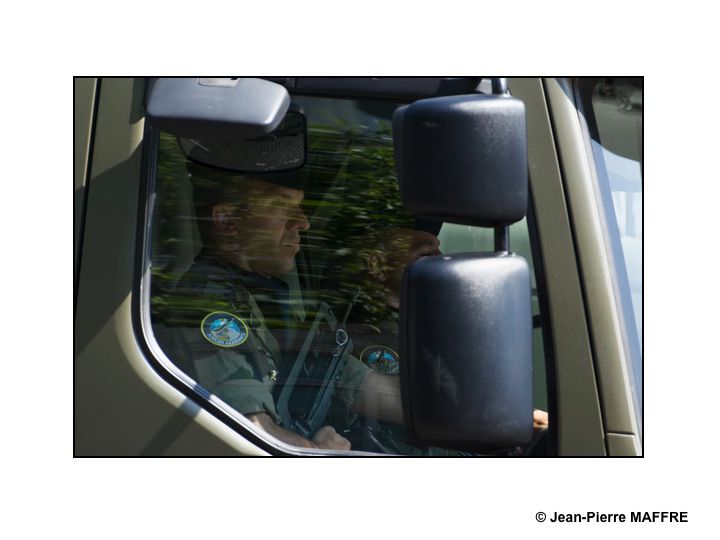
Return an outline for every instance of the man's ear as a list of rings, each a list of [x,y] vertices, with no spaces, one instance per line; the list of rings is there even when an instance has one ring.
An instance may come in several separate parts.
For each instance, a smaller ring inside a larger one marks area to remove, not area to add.
[[[385,272],[386,260],[384,255],[381,251],[373,250],[367,257],[367,265],[370,275],[375,279],[383,283],[387,277]]]
[[[231,205],[224,203],[219,203],[214,206],[212,210],[212,219],[216,230],[221,233],[226,234],[234,234],[237,229],[233,218],[234,216],[234,212]]]

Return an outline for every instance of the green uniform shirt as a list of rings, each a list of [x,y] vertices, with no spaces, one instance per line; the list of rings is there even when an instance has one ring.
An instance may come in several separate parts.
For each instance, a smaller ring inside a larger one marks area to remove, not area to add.
[[[201,255],[171,293],[153,296],[153,325],[159,343],[170,359],[203,387],[243,414],[266,413],[280,424],[273,391],[277,380],[287,376],[280,370],[288,363],[283,361],[283,350],[268,326],[277,327],[279,323],[275,317],[270,322],[264,315],[255,296],[244,280],[242,271],[227,262]],[[369,372],[369,368],[351,356],[336,386],[333,407],[349,411],[357,396],[357,391]]]

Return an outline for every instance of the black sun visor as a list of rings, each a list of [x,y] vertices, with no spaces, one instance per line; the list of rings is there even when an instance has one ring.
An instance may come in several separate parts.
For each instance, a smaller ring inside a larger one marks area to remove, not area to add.
[[[185,154],[191,161],[215,168],[243,173],[281,172],[300,168],[306,161],[306,123],[304,115],[298,112],[288,112],[283,120],[275,130],[267,135],[248,139],[207,139],[192,137],[178,137],[178,143]]]

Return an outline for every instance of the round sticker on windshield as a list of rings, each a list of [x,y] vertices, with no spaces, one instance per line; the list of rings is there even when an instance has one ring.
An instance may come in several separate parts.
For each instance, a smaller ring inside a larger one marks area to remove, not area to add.
[[[224,312],[213,312],[206,316],[201,323],[201,331],[203,336],[211,343],[218,346],[227,348],[239,346],[247,341],[249,334],[249,329],[245,322],[240,318],[232,313]]]
[[[399,373],[399,355],[391,348],[378,345],[366,347],[360,355],[360,359],[370,367],[383,374],[394,375]]]

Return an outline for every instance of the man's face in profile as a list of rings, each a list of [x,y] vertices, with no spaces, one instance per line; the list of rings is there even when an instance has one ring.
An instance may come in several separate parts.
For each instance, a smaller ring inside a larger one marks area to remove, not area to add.
[[[238,204],[230,203],[216,206],[213,213],[216,225],[222,232],[231,237],[226,249],[232,252],[233,259],[245,270],[268,277],[274,277],[290,271],[294,263],[294,259],[300,248],[300,232],[309,229],[309,223],[301,207],[304,196],[304,191],[281,186],[261,180],[253,179],[245,183],[242,201]],[[219,210],[228,212],[229,216],[222,225],[218,225]]]

